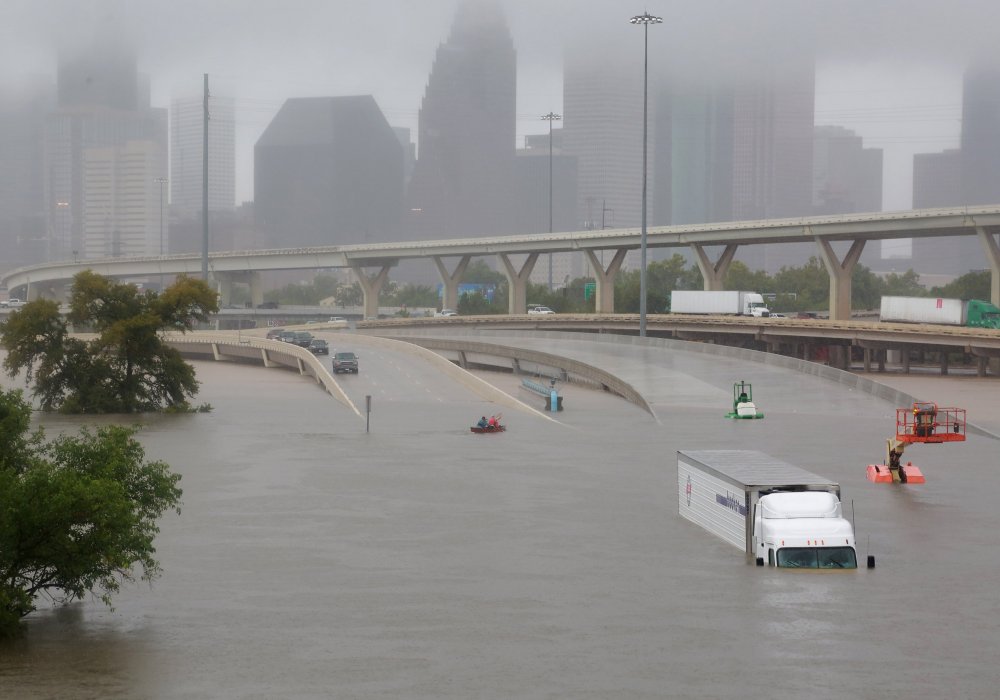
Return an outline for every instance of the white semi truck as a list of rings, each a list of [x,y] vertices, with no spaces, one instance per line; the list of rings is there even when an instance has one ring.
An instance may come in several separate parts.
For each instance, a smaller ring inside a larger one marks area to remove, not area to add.
[[[671,294],[671,313],[741,315],[761,317],[768,317],[770,313],[761,294],[747,291],[712,291],[690,290],[673,290]]]
[[[880,321],[888,322],[924,323],[989,328],[1000,328],[1000,309],[989,302],[978,300],[965,300],[950,298],[883,296],[880,303]]]
[[[839,484],[757,451],[737,450],[699,450],[677,452],[678,503],[680,515],[743,551],[760,566],[766,565],[784,568],[834,569],[857,569],[856,543],[852,524],[843,517]],[[874,556],[867,559],[868,568],[874,567]]]

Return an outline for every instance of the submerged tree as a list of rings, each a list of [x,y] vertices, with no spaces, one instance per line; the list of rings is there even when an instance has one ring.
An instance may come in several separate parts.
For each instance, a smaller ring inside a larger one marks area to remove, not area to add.
[[[0,493],[4,499],[0,513],[0,637],[17,633],[20,619],[34,611],[40,596],[61,604],[83,598],[88,592],[96,594],[108,606],[123,582],[135,582],[138,566],[141,580],[152,581],[160,572],[152,540],[159,531],[156,521],[167,509],[178,509],[181,491],[177,484],[181,476],[172,474],[165,462],[146,462],[143,449],[134,437],[135,429],[110,426],[46,442],[41,431],[30,433],[30,408],[20,391],[0,392]]]
[[[217,296],[203,281],[182,277],[160,294],[150,290],[141,291],[131,284],[118,283],[86,270],[75,276],[69,314],[64,319],[55,301],[35,300],[11,314],[0,335],[0,343],[8,352],[3,366],[12,377],[23,370],[43,410],[70,413],[127,413],[163,410],[188,410],[188,399],[196,396],[198,385],[193,368],[183,360],[179,352],[163,342],[162,331],[186,331],[218,309]],[[76,329],[89,329],[97,335],[88,341],[70,334],[69,323]]]

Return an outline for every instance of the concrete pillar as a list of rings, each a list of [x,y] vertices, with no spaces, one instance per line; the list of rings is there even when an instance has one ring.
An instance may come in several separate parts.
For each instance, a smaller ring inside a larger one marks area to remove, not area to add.
[[[988,358],[980,356],[976,358],[977,362],[977,377],[983,377],[987,376],[987,370]]]
[[[984,249],[991,268],[991,297],[990,302],[997,306],[1000,306],[1000,245],[997,241],[995,235],[982,227],[977,227],[976,231]]]
[[[839,261],[836,253],[827,239],[815,237],[816,242],[820,250],[821,256],[830,278],[829,307],[829,320],[849,320],[851,316],[851,278],[853,269],[859,259],[865,244],[863,239],[854,240],[843,261]]]
[[[910,374],[910,352],[909,348],[904,348],[901,352],[902,365],[902,369],[905,374]]]
[[[866,346],[863,350],[863,364],[865,373],[871,373],[871,349]]]
[[[232,303],[233,276],[229,274],[216,272],[214,276],[216,284],[216,290],[219,297],[218,302],[221,309]]]
[[[433,260],[439,272],[443,285],[443,297],[442,308],[457,310],[458,304],[458,286],[471,259],[471,255],[466,255],[461,257],[453,273],[449,273],[445,266],[441,256],[433,256]]]
[[[737,249],[737,244],[727,244],[718,261],[712,264],[702,244],[690,244],[696,256],[696,260],[703,277],[705,291],[718,291],[724,289],[724,280]]]
[[[943,376],[948,374],[949,358],[947,350],[942,350],[940,353],[940,372]]]
[[[514,264],[507,254],[499,253],[498,257],[503,265],[504,273],[508,279],[509,293],[509,314],[525,314],[527,310],[526,288],[528,280],[540,253],[532,253],[528,255],[520,270],[516,270]]]
[[[881,349],[877,351],[877,364],[879,372],[885,372],[886,358],[886,349]]]
[[[379,305],[378,299],[381,288],[387,278],[391,265],[383,265],[378,273],[370,277],[361,265],[352,264],[351,268],[358,280],[363,292],[364,318],[377,318]]]
[[[26,285],[24,301],[34,301],[38,299],[38,285],[33,283],[29,281]]]
[[[256,308],[263,303],[263,287],[260,272],[256,271],[247,272],[247,278],[252,306]]]
[[[594,250],[584,250],[594,275],[596,282],[595,313],[614,313],[614,282],[626,255],[628,249],[618,249],[606,270]]]

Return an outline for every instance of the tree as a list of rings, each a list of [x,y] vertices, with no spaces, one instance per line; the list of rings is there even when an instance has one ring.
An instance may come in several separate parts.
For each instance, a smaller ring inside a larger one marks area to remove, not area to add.
[[[152,542],[159,529],[155,521],[168,509],[180,510],[180,476],[171,473],[165,462],[146,462],[143,447],[134,439],[135,429],[108,425],[93,432],[83,429],[78,436],[64,435],[46,443],[41,430],[29,434],[31,408],[19,391],[0,392],[0,491],[3,495],[3,507],[0,511],[0,637],[16,634],[21,619],[35,610],[38,596],[46,596],[56,603],[67,603],[94,592],[108,606],[123,582],[135,582],[137,566],[141,568],[140,580],[153,581],[161,572]]]
[[[198,385],[193,368],[183,360],[179,352],[165,344],[161,331],[186,331],[218,309],[217,296],[203,281],[182,277],[160,294],[150,290],[140,291],[134,285],[114,282],[88,270],[75,275],[69,313],[63,318],[56,303],[50,300],[34,300],[10,315],[0,334],[0,344],[9,351],[3,366],[12,377],[23,370],[43,410],[70,413],[127,413],[163,410],[191,410],[187,400],[196,396]],[[92,341],[71,336],[68,323],[97,333]]]
[[[964,274],[948,284],[940,287],[932,287],[929,295],[950,298],[957,298],[965,300],[974,299],[987,300],[991,299],[990,283],[991,273],[988,269]]]

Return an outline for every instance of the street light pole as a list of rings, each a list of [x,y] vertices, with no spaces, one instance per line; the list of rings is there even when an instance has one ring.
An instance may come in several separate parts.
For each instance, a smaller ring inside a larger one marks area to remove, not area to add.
[[[647,129],[648,75],[648,25],[662,23],[662,18],[653,16],[646,12],[644,14],[632,17],[629,23],[636,24],[642,24],[644,28],[644,59],[643,82],[643,120],[642,143],[642,197],[641,230],[640,283],[640,326],[639,333],[640,337],[646,337],[646,330],[647,238],[647,223],[646,219],[647,205]]]
[[[163,216],[164,202],[164,186],[169,180],[165,177],[158,177],[154,179],[159,185],[160,202],[159,217],[159,255],[162,259],[163,253],[163,226],[164,220]],[[163,292],[162,260],[160,263],[161,269],[159,289],[159,293]]]
[[[162,258],[163,252],[163,226],[164,192],[163,187],[169,180],[165,177],[159,177],[154,179],[159,185],[160,202],[159,217],[159,254]]]
[[[548,230],[550,234],[553,232],[553,144],[552,125],[553,121],[562,120],[562,116],[550,111],[548,114],[542,116],[541,119],[548,121],[549,125],[549,225]],[[551,293],[553,290],[553,259],[551,251],[548,256],[548,288]]]

